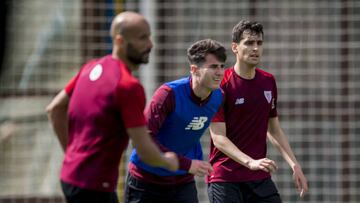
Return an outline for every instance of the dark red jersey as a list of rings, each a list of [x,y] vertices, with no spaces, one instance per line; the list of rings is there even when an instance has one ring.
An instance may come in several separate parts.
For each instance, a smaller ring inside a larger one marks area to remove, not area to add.
[[[66,87],[65,90],[70,97],[70,101],[68,110],[69,124],[69,138],[61,173],[61,180],[71,184],[82,188],[108,192],[114,192],[117,184],[118,170],[121,156],[127,145],[129,140],[126,129],[146,125],[146,122],[143,113],[145,105],[145,94],[142,86],[137,79],[132,76],[131,73],[122,61],[115,59],[109,55],[99,59],[91,61],[83,66],[76,77],[71,80]]]
[[[243,152],[254,159],[265,158],[267,150],[266,143],[266,137],[269,118],[277,116],[276,102],[277,100],[277,89],[274,77],[269,73],[256,68],[255,78],[249,80],[242,78],[236,74],[233,67],[226,70],[221,86],[225,95],[225,101],[222,110],[213,118],[212,122],[226,122],[226,136]],[[214,169],[214,173],[207,177],[208,182],[238,182],[256,180],[262,179],[270,176],[270,174],[260,170],[253,171],[242,165],[234,161],[216,148],[211,141],[210,155],[209,159]]]

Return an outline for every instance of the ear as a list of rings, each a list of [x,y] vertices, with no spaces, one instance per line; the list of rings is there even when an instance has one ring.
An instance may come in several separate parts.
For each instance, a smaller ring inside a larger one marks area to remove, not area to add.
[[[235,54],[239,51],[237,50],[238,44],[234,42],[233,42],[232,43],[231,47],[234,54],[235,52]]]
[[[190,70],[191,74],[196,75],[198,74],[198,69],[197,65],[191,64],[190,66]]]
[[[114,43],[118,45],[119,45],[123,44],[125,40],[123,36],[119,34],[116,34],[115,36]]]

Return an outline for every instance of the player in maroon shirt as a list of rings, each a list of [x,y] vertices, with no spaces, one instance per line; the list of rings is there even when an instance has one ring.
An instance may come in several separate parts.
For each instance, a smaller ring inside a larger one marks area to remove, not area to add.
[[[224,77],[221,86],[225,94],[224,106],[213,119],[210,128],[211,138],[210,161],[215,171],[207,177],[209,198],[212,203],[236,202],[240,203],[281,202],[281,198],[269,174],[277,169],[275,162],[266,156],[266,141],[267,135],[270,140],[279,150],[292,169],[295,183],[302,197],[308,189],[307,182],[301,168],[292,151],[287,138],[280,126],[276,108],[277,102],[277,88],[273,75],[255,67],[260,61],[263,49],[263,34],[262,25],[256,22],[241,21],[233,28],[232,39],[232,50],[236,56],[236,64],[225,71]]]
[[[125,12],[116,16],[112,22],[110,34],[113,40],[113,54],[86,63],[79,72],[52,101],[47,108],[48,116],[62,147],[65,152],[65,156],[61,171],[61,180],[63,191],[68,202],[105,203],[118,202],[115,191],[117,183],[118,172],[121,156],[128,144],[129,138],[132,139],[134,145],[143,161],[153,166],[164,167],[174,171],[178,168],[177,156],[171,152],[162,154],[147,133],[146,123],[143,112],[145,105],[145,95],[143,87],[138,80],[131,75],[131,71],[138,69],[140,63],[147,63],[152,46],[149,25],[142,15],[132,12]]]

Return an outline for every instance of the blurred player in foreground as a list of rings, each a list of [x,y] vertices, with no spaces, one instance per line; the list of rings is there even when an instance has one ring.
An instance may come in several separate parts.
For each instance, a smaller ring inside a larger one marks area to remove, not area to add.
[[[126,148],[130,138],[140,157],[145,162],[154,166],[167,168],[174,171],[178,169],[178,160],[176,154],[171,152],[162,154],[147,132],[146,122],[143,113],[145,105],[145,95],[142,85],[131,75],[132,71],[138,69],[140,64],[147,63],[152,46],[149,24],[142,15],[132,12],[123,12],[115,17],[112,23],[110,32],[113,42],[113,49],[112,54],[91,61],[84,65],[79,72],[51,102],[47,107],[48,117],[65,153],[61,174],[62,188],[68,203],[109,203],[118,202],[117,196],[115,192],[121,155]]]
[[[129,169],[129,173],[126,185],[125,198],[126,203],[140,202],[145,203],[166,203],[170,202],[175,203],[197,203],[198,201],[194,175],[203,176],[210,173],[213,170],[208,162],[202,161],[203,157],[200,139],[204,132],[210,124],[211,119],[219,109],[223,101],[223,95],[219,87],[221,81],[223,77],[224,65],[226,58],[225,48],[219,43],[210,39],[197,41],[197,42],[191,45],[187,52],[190,68],[191,76],[166,83],[161,86],[154,94],[150,104],[146,109],[145,113],[151,134],[158,143],[163,151],[173,151],[177,153],[180,161],[180,167],[178,171],[173,172],[160,167],[152,167],[140,160],[138,156],[138,151],[134,149],[130,158]]]
[[[226,70],[221,85],[225,95],[224,106],[214,118],[210,128],[212,140],[210,152],[210,159],[214,172],[207,177],[210,203],[218,203],[235,202],[239,203],[282,202],[276,187],[271,179],[270,173],[277,169],[275,162],[267,157],[266,143],[267,133],[270,140],[279,150],[284,158],[292,168],[294,180],[302,197],[308,189],[307,181],[297,160],[292,151],[287,138],[280,126],[277,113],[277,87],[273,75],[257,68],[263,51],[263,27],[259,22],[241,21],[233,28],[232,39],[232,50],[236,56],[236,62],[234,66]]]

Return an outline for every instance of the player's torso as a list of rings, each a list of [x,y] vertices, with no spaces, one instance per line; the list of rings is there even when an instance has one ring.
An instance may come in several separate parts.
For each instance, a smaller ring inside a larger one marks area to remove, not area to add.
[[[220,90],[214,90],[210,96],[209,100],[205,104],[200,105],[193,100],[191,96],[191,91],[188,79],[181,83],[177,84],[169,84],[172,88],[175,98],[175,108],[173,112],[168,115],[159,131],[157,138],[164,144],[173,150],[186,151],[192,147],[195,143],[199,142],[200,138],[209,125],[213,116],[218,110],[222,102],[223,97]]]
[[[253,145],[254,143],[265,144],[268,120],[270,116],[270,112],[275,106],[276,89],[273,77],[270,77],[262,72],[263,71],[256,70],[255,78],[248,80],[240,77],[231,69],[226,71],[232,71],[232,74],[227,78],[227,82],[222,85],[222,87],[225,93],[225,100],[224,109],[227,132],[227,135],[237,146],[250,151],[255,148]]]
[[[69,116],[69,142],[63,166],[62,175],[62,179],[74,181],[77,184],[83,184],[87,189],[111,190],[115,187],[117,175],[117,170],[121,155],[128,143],[128,137],[122,124],[119,111],[115,104],[115,93],[121,77],[121,71],[118,64],[105,56],[98,61],[84,66],[77,81],[70,99],[68,114]],[[99,179],[96,174],[103,174]]]

